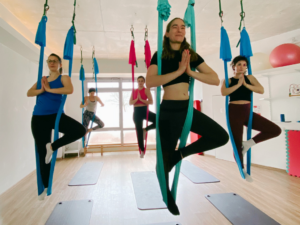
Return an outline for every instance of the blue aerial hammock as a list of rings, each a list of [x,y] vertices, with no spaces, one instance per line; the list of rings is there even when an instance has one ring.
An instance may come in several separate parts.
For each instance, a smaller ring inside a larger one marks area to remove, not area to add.
[[[157,101],[156,128],[156,137],[157,145],[156,143],[157,153],[157,161],[156,170],[158,179],[164,202],[168,207],[167,194],[167,184],[165,178],[164,164],[161,146],[159,127],[160,102],[161,98],[161,85],[157,89],[157,96],[156,103]],[[163,20],[167,21],[170,15],[170,9],[171,7],[167,0],[159,0],[157,9],[158,11],[158,48],[157,53],[158,71],[158,75],[161,75],[161,66],[162,61],[161,58],[162,54],[163,26]],[[193,115],[193,106],[194,84],[194,80],[195,79],[191,78],[189,89],[189,101],[188,110],[185,123],[181,134],[179,148],[185,147],[186,143],[191,127]],[[196,51],[195,25],[195,21],[194,8],[195,0],[189,0],[188,6],[186,11],[184,20],[186,24],[186,27],[191,27],[191,43],[192,49]],[[171,192],[174,199],[176,201],[177,188],[181,164],[181,160],[176,166]]]
[[[227,89],[229,86],[228,70],[227,63],[231,61],[232,57],[230,44],[227,32],[223,26],[221,28],[220,58],[223,60],[224,64],[225,78],[225,83]],[[248,74],[252,74],[250,58],[253,55],[251,45],[250,39],[245,27],[244,27],[240,35],[241,36],[240,41],[240,55],[245,56],[248,60]],[[229,118],[229,96],[227,95],[225,100],[226,116],[226,120],[229,134],[233,149],[235,158],[241,175],[244,180],[245,176],[242,167],[241,161],[239,156],[231,129]],[[253,112],[253,93],[251,93],[251,103],[250,114],[248,122],[247,139],[251,139]],[[250,176],[251,160],[251,149],[249,149],[247,153],[247,172]],[[222,18],[223,14],[221,7],[221,1],[219,0],[220,11],[219,15],[221,19],[221,22],[223,22]]]
[[[37,89],[41,89],[41,83],[43,67],[44,53],[44,48],[46,45],[46,26],[47,18],[44,11],[42,19],[39,24],[36,36],[35,43],[41,46],[40,53],[39,69],[38,74]],[[66,39],[64,47],[64,59],[69,60],[69,75],[71,78],[72,70],[73,55],[74,43],[76,41],[75,34],[76,30],[73,22],[72,26],[69,30]],[[37,146],[35,144],[36,160],[37,181],[38,191],[38,196],[43,192],[45,187],[42,182],[40,168],[39,155],[37,150]],[[54,141],[59,138],[59,123],[64,106],[66,99],[67,95],[63,95],[61,104],[56,117],[54,133]],[[51,195],[52,191],[52,183],[55,164],[57,155],[57,152],[55,148],[52,156],[50,172],[49,181],[47,192],[47,195]],[[45,8],[49,8],[46,0]]]
[[[83,61],[82,54],[82,47],[81,50],[81,66],[80,70],[79,79],[81,80],[82,94],[82,105],[84,105],[84,89],[85,73],[84,68],[82,62]],[[84,135],[82,138],[82,148],[84,148],[85,147],[84,142]],[[82,123],[83,125],[83,120],[84,108],[82,108]]]
[[[99,73],[99,69],[97,61],[95,57],[95,50],[93,49],[92,57],[93,63],[93,70],[95,81],[96,96],[98,96],[97,79],[97,74]],[[95,112],[94,115],[92,119],[90,129],[93,127],[93,124],[96,114]],[[89,132],[88,137],[86,142],[86,146],[87,148],[88,144],[91,132]],[[83,90],[82,88],[82,93],[84,93],[84,88]],[[83,86],[81,87],[83,88]]]

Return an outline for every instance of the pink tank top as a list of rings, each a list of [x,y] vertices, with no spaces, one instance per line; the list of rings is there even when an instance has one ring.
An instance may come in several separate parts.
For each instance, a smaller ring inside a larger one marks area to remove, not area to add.
[[[145,92],[145,88],[144,88],[140,90],[139,89],[135,89],[133,95],[133,100],[135,100],[137,98],[138,94],[139,91],[141,97],[143,100],[147,100],[148,97],[147,96]],[[144,103],[139,100],[135,103],[135,105],[138,104],[146,104]]]

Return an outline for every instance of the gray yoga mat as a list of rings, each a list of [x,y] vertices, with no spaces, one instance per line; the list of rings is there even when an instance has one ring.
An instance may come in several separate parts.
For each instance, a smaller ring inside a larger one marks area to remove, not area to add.
[[[58,203],[55,207],[52,213],[48,219],[45,225],[89,225],[92,212],[93,202],[92,200],[77,200],[75,201],[66,201]]]
[[[148,171],[146,172],[132,172],[131,175],[134,191],[137,205],[138,209],[142,210],[159,209],[163,209],[167,208],[164,202],[163,201],[157,177],[155,172],[153,171]]]
[[[96,184],[98,180],[104,163],[100,162],[88,162],[84,164],[83,165],[70,182],[69,185],[70,186],[92,185]]]
[[[234,225],[280,225],[280,224],[264,213],[254,206],[238,195],[233,193],[224,193],[220,194],[216,194],[208,195],[206,197],[225,217]]]
[[[181,225],[181,223],[175,222],[168,222],[164,223],[160,223],[148,224],[143,224],[146,225]]]
[[[185,160],[182,161],[181,169],[181,173],[194,183],[198,184],[205,183],[211,183],[220,182],[220,180],[219,180],[205,171],[196,166],[190,162]]]

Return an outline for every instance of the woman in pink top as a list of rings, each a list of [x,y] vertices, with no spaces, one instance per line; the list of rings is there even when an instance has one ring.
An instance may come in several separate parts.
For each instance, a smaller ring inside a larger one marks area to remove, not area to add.
[[[141,151],[141,158],[143,158],[145,149],[144,146],[144,141],[146,132],[152,129],[156,128],[155,120],[156,122],[156,114],[153,114],[155,113],[149,111],[148,117],[148,121],[152,122],[152,124],[144,129],[143,128],[143,120],[146,119],[147,115],[147,106],[154,103],[153,102],[152,96],[150,90],[150,89],[144,87],[145,82],[145,78],[143,76],[139,76],[137,79],[138,83],[138,89],[134,90],[133,94],[131,96],[130,101],[130,105],[134,105],[134,110],[133,119],[136,127],[138,142],[139,147]]]

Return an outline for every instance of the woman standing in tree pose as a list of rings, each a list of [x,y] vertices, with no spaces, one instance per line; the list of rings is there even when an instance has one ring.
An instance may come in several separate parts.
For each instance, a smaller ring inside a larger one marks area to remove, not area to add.
[[[133,95],[131,94],[130,102],[129,103],[130,105],[134,105],[134,111],[133,118],[136,128],[137,135],[138,139],[138,144],[141,151],[141,153],[140,157],[143,158],[145,149],[144,146],[144,141],[146,134],[149,130],[157,128],[156,127],[156,114],[153,114],[155,113],[149,111],[148,117],[148,121],[152,122],[152,124],[144,129],[143,128],[143,120],[145,120],[147,116],[147,109],[148,105],[153,104],[153,101],[151,93],[149,88],[145,88],[144,86],[145,82],[145,78],[143,76],[139,76],[137,79],[138,83],[138,89],[134,90]]]
[[[235,76],[229,79],[229,86],[230,87],[226,88],[224,79],[221,89],[221,92],[223,96],[229,95],[230,99],[229,110],[229,117],[230,125],[236,146],[243,167],[244,169],[243,159],[246,152],[253,146],[258,143],[275,137],[280,135],[281,131],[280,127],[263,117],[255,113],[253,115],[252,128],[256,130],[261,132],[255,136],[255,137],[247,141],[242,142],[243,136],[243,125],[247,126],[250,113],[251,93],[253,92],[261,94],[265,93],[264,92],[264,88],[257,80],[253,75],[245,76],[247,69],[248,61],[246,57],[240,56],[236,56],[233,60],[231,64]],[[245,177],[247,181],[252,182],[252,178],[247,173],[244,168]]]
[[[84,101],[84,105],[80,104],[80,108],[82,108],[86,107],[86,109],[83,115],[83,126],[84,126],[86,130],[86,134],[87,134],[92,131],[98,129],[105,127],[103,122],[99,117],[95,115],[96,111],[97,107],[97,102],[99,102],[103,108],[104,105],[100,98],[99,97],[95,95],[96,89],[94,88],[90,88],[89,91],[90,96],[85,96]],[[88,130],[88,126],[90,122],[94,116],[95,116],[94,122],[98,125],[94,127],[89,129]],[[85,141],[86,139],[86,135],[85,136]]]
[[[37,90],[37,82],[28,90],[27,95],[29,97],[37,96],[37,102],[34,108],[31,124],[32,132],[38,150],[39,156],[40,168],[43,184],[45,188],[44,192],[37,197],[41,200],[43,200],[47,193],[48,183],[50,172],[50,162],[52,157],[52,153],[61,147],[77,140],[85,134],[85,129],[80,123],[73,119],[62,113],[59,125],[59,132],[64,133],[64,136],[60,138],[51,144],[51,137],[52,129],[54,129],[55,125],[56,116],[60,107],[63,94],[73,94],[73,88],[70,77],[66,75],[61,76],[62,70],[62,65],[61,58],[55,54],[51,54],[47,61],[50,72],[50,76],[42,78],[42,88]]]
[[[229,139],[227,132],[218,124],[210,118],[199,111],[194,109],[191,131],[202,136],[199,140],[177,151],[175,149],[179,138],[181,134],[186,117],[188,108],[189,97],[188,93],[190,76],[204,83],[211,85],[219,85],[219,80],[218,76],[204,61],[198,54],[191,49],[185,38],[186,31],[184,21],[178,17],[168,23],[166,32],[164,36],[162,59],[162,75],[158,76],[157,57],[157,52],[153,55],[150,66],[147,73],[146,82],[147,87],[155,87],[163,85],[164,89],[164,94],[159,117],[159,126],[166,182],[168,185],[168,174],[171,170],[181,159],[193,154],[213,149],[226,144]],[[172,196],[168,186],[168,210],[175,215],[179,214],[178,208]],[[191,68],[196,68],[198,72],[191,71]]]

